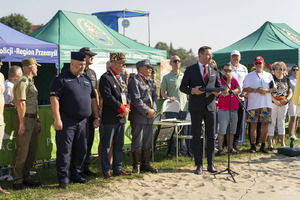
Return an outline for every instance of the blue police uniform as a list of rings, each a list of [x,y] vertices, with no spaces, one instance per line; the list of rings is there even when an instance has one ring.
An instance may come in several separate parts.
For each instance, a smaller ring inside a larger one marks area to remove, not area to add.
[[[50,96],[55,96],[59,98],[59,109],[64,129],[56,131],[57,156],[56,163],[58,178],[59,183],[69,183],[68,174],[68,168],[70,168],[71,179],[81,178],[82,168],[87,151],[88,131],[88,118],[92,113],[91,105],[92,99],[96,97],[91,81],[86,75],[81,75],[78,77],[74,75],[69,71],[65,71],[54,78],[51,85],[50,92]],[[70,155],[71,157],[71,164],[70,161]]]

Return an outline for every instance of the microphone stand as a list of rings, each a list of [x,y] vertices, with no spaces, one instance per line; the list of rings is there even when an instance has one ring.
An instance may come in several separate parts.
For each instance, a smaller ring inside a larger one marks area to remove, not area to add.
[[[217,67],[213,67],[213,69],[219,73],[221,78],[224,82],[227,87],[228,88],[229,88],[230,101],[229,108],[229,122],[227,136],[229,142],[228,146],[230,147],[231,135],[230,131],[231,123],[231,97],[232,93],[233,95],[238,101],[242,106],[243,109],[250,115],[249,111],[247,110],[238,97],[234,94],[232,90],[227,83],[224,78],[225,74],[222,73]],[[229,150],[228,151],[228,167],[224,170],[221,171],[214,174],[214,176],[225,172],[229,172],[227,173],[230,174],[234,182],[236,183],[236,181],[233,175],[235,174],[240,175],[237,173],[230,169],[230,153],[231,149]]]

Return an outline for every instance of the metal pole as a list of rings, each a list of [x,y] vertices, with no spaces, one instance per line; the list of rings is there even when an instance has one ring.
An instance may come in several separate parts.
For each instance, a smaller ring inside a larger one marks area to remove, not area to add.
[[[150,14],[149,12],[148,14],[148,36],[149,48],[150,46],[150,16],[149,18]]]
[[[125,10],[123,10],[123,22],[125,18]],[[125,37],[125,27],[123,25],[123,34]]]

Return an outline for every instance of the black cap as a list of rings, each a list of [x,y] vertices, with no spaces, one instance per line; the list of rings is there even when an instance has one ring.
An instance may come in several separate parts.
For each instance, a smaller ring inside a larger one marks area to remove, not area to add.
[[[94,57],[93,56],[97,55],[97,53],[92,52],[92,51],[89,47],[84,47],[82,48],[78,51],[86,55]]]
[[[85,59],[86,55],[80,52],[71,52],[71,59],[74,60],[81,61],[85,61]]]
[[[143,60],[142,60],[136,63],[136,68],[142,67],[143,66],[147,66],[152,68],[153,69],[154,69],[152,65],[151,64],[149,59],[145,59]]]

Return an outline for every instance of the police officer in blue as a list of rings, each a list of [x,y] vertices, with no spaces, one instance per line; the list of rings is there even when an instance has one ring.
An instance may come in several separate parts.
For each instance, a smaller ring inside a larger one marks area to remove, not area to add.
[[[131,132],[132,136],[132,142],[131,147],[133,162],[133,173],[138,173],[141,171],[155,173],[159,172],[150,165],[150,151],[152,147],[153,135],[153,124],[157,109],[157,94],[155,88],[151,79],[151,75],[153,67],[148,59],[144,59],[136,63],[138,74],[133,77],[129,80],[128,87],[128,91],[130,95],[131,99],[131,111],[129,116],[131,124],[132,130]],[[140,160],[140,149],[141,151],[141,163]]]
[[[103,99],[102,121],[103,125],[103,142],[101,152],[101,163],[103,175],[105,179],[111,178],[110,167],[111,169],[110,158],[110,151],[112,140],[113,140],[113,176],[126,175],[131,175],[131,173],[128,173],[123,170],[122,169],[123,153],[124,137],[126,118],[130,111],[130,102],[127,93],[127,87],[124,81],[120,77],[121,72],[125,70],[126,66],[125,64],[126,58],[124,53],[110,53],[110,61],[111,65],[107,72],[102,75],[100,79],[99,87],[100,93]]]
[[[70,70],[64,72],[55,77],[52,82],[50,90],[50,98],[51,106],[55,122],[57,153],[56,163],[59,186],[64,189],[67,189],[69,181],[68,174],[68,169],[70,165],[70,179],[76,183],[84,183],[88,181],[81,176],[83,165],[87,151],[88,131],[88,119],[92,112],[94,113],[94,128],[98,128],[100,124],[100,119],[97,106],[95,94],[90,80],[83,72],[85,68],[85,54],[78,52],[71,52],[71,57]]]

